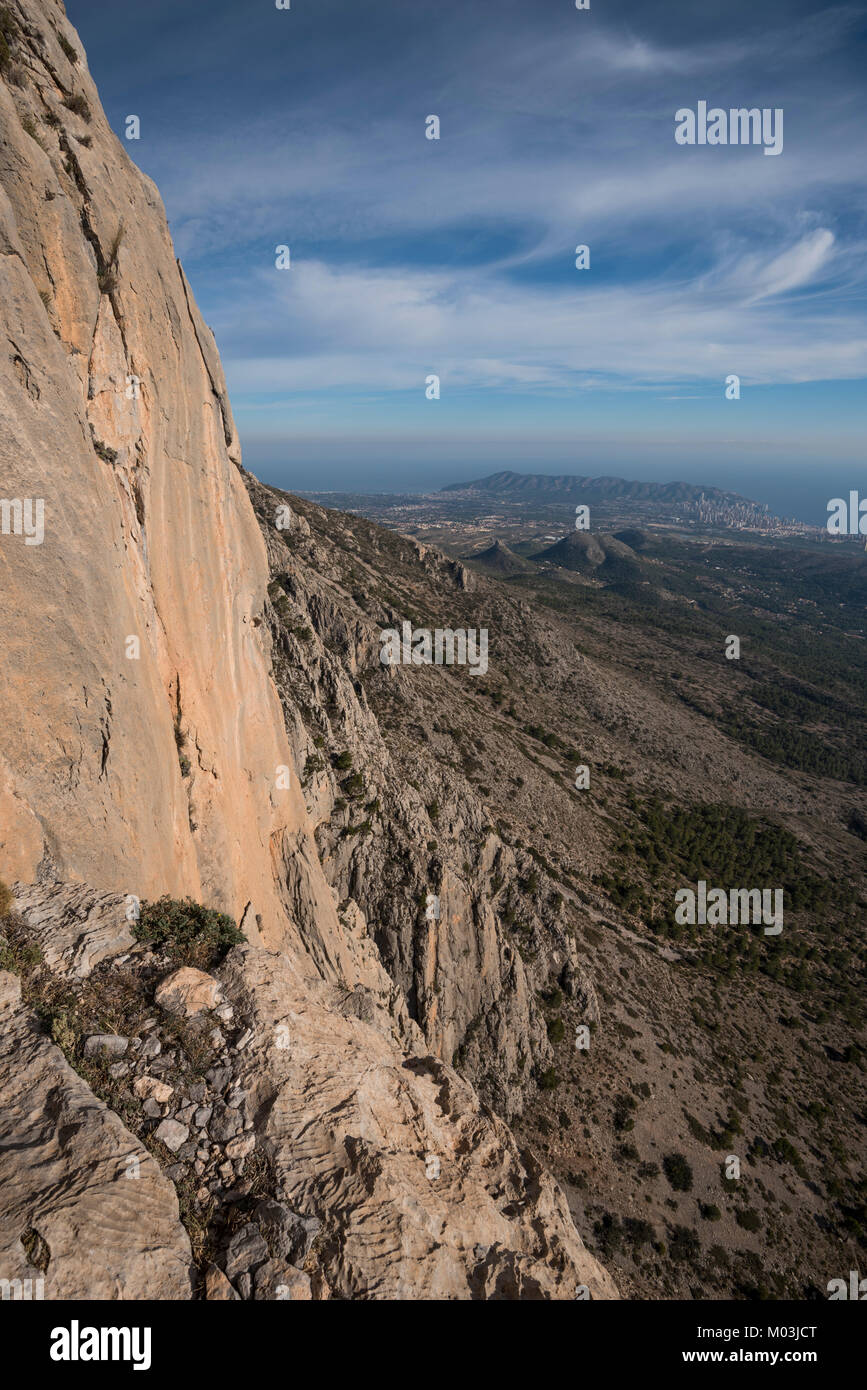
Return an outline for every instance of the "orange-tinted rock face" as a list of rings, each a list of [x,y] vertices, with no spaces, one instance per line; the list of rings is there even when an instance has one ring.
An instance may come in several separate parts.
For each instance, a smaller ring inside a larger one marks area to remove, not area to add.
[[[54,26],[75,38],[59,6],[26,2],[16,11],[43,39],[26,38],[27,76],[24,86],[0,82],[0,266],[0,499],[44,501],[44,538],[32,545],[10,508],[0,540],[0,704],[0,877],[28,881],[47,854],[62,876],[144,896],[165,892],[191,894],[275,933],[282,916],[274,880],[274,844],[304,816],[295,789],[279,790],[276,769],[291,762],[272,685],[264,628],[258,626],[267,579],[264,548],[238,469],[240,455],[216,348],[174,256],[160,199],[109,129],[82,57],[72,66],[57,42]],[[90,122],[66,108],[60,86],[87,98]]]

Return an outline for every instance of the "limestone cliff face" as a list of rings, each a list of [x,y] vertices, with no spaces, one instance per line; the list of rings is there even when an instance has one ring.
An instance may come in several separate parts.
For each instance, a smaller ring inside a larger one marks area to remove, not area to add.
[[[276,769],[289,761],[279,707],[268,679],[267,635],[259,623],[267,577],[264,549],[238,470],[240,453],[216,348],[174,255],[162,206],[153,184],[135,168],[106,123],[80,44],[58,3],[13,2],[12,66],[0,88],[0,498],[44,501],[44,539],[38,545],[15,533],[0,535],[1,594],[0,877],[28,880],[49,860],[61,875],[147,896],[166,891],[204,898],[274,935],[283,917],[273,874],[287,834],[300,826],[303,813],[292,790],[278,791]],[[72,63],[57,35],[78,55]]]

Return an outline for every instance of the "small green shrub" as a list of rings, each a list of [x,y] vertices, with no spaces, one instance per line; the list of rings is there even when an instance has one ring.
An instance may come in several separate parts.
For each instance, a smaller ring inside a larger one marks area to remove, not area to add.
[[[0,11],[0,73],[8,70],[12,62],[12,54],[10,42],[17,34],[17,28],[13,15],[7,6],[1,6]]]
[[[750,1232],[756,1232],[760,1229],[761,1225],[759,1214],[753,1209],[749,1208],[736,1211],[735,1218],[739,1226]]]
[[[779,1162],[791,1164],[796,1170],[803,1175],[804,1166],[803,1161],[797,1149],[785,1135],[780,1135],[773,1142],[771,1147],[774,1156]]]
[[[345,771],[350,769],[353,764],[353,759],[352,754],[345,750],[334,758],[333,762],[335,768],[339,771]]]
[[[63,104],[72,112],[88,122],[91,120],[91,113],[89,105],[83,94],[77,93],[66,97]]]
[[[561,1043],[565,1035],[565,1026],[561,1017],[557,1016],[549,1021],[547,1025],[547,1032],[549,1041],[553,1044]]]
[[[623,1241],[623,1229],[620,1224],[619,1218],[613,1213],[605,1212],[601,1218],[594,1223],[594,1233],[600,1252],[604,1258],[609,1259],[620,1249]]]
[[[65,1012],[60,1012],[50,1021],[50,1034],[53,1042],[61,1049],[68,1061],[73,1062],[75,1057],[78,1038],[76,1030],[69,1020]]]
[[[672,1229],[669,1249],[669,1253],[672,1260],[684,1261],[697,1259],[701,1252],[701,1243],[695,1232],[679,1224]]]
[[[0,879],[0,969],[20,976],[22,980],[22,990],[29,979],[43,964],[43,954],[37,943],[29,939],[23,921],[14,913],[12,892],[4,882]]]
[[[0,938],[0,968],[14,974],[25,977],[42,963],[43,958],[41,950],[35,943],[26,943],[17,936],[13,941],[6,938]]]
[[[616,1096],[612,1121],[614,1129],[618,1133],[628,1132],[634,1128],[634,1120],[631,1112],[635,1110],[637,1104],[634,1098],[626,1093]]]
[[[623,1223],[625,1237],[632,1245],[639,1248],[645,1244],[653,1244],[656,1234],[653,1226],[647,1221],[626,1216]]]
[[[220,962],[231,948],[246,938],[229,916],[195,902],[189,898],[178,900],[165,896],[155,902],[142,903],[140,916],[132,931],[137,939],[163,949],[177,963],[205,969]]]
[[[664,1156],[663,1162],[663,1170],[672,1188],[676,1191],[689,1192],[693,1187],[693,1173],[689,1163],[683,1154],[675,1153]]]
[[[111,464],[115,464],[118,458],[118,452],[98,439],[94,435],[93,442],[93,446],[96,453],[105,463]],[[102,289],[102,284],[100,280],[100,286]]]

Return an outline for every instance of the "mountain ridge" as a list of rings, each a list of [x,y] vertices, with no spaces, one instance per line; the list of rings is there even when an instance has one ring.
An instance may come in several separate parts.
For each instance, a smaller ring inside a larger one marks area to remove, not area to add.
[[[702,499],[719,503],[758,505],[739,494],[714,487],[703,487],[683,482],[660,483],[629,480],[613,476],[598,476],[526,474],[508,470],[503,470],[468,482],[450,484],[439,490],[444,493],[488,493],[510,498],[538,500],[630,501],[679,502],[697,502]]]

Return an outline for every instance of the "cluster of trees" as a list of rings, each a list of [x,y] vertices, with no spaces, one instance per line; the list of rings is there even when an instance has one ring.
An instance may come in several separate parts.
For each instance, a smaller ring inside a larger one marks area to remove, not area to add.
[[[754,818],[740,807],[718,804],[668,807],[660,798],[651,798],[642,805],[636,801],[640,830],[632,849],[646,862],[652,880],[659,880],[661,870],[675,870],[682,882],[693,883],[701,879],[721,887],[783,887],[786,907],[792,910],[816,910],[832,904],[837,907],[853,901],[852,886],[820,877],[804,865],[798,840],[790,831],[772,822]]]
[[[726,731],[771,761],[805,772],[852,783],[858,786],[867,785],[867,760],[859,753],[838,750],[809,733],[780,721],[771,726],[745,723],[741,714],[736,717],[732,714],[726,721]]]
[[[799,993],[813,991],[823,985],[834,991],[835,1005],[845,1017],[855,1020],[860,1013],[852,982],[858,979],[867,953],[854,936],[855,890],[850,882],[822,877],[806,865],[798,840],[784,827],[750,816],[740,808],[723,805],[669,806],[657,797],[642,802],[632,790],[626,796],[634,817],[632,830],[617,846],[620,858],[613,871],[595,876],[595,881],[620,908],[642,918],[651,931],[672,941],[698,946],[697,955],[686,957],[726,977],[764,975]],[[808,930],[786,930],[779,937],[765,938],[760,925],[735,931],[681,924],[674,921],[674,890],[701,880],[722,888],[782,887],[786,912],[811,912]]]

